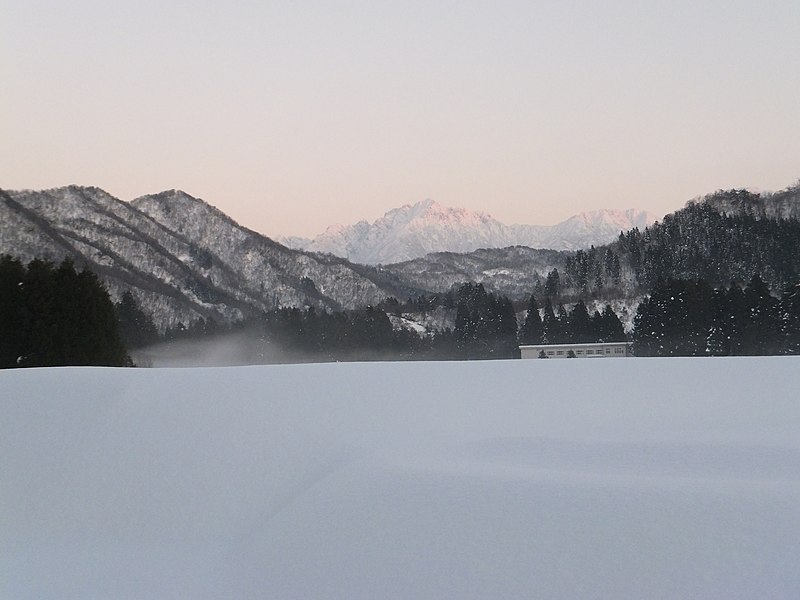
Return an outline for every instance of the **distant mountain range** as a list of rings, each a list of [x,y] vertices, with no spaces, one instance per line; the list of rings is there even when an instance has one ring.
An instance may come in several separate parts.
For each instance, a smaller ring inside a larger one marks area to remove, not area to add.
[[[776,294],[781,293],[786,285],[797,282],[800,272],[800,184],[774,193],[755,193],[744,190],[721,190],[689,202],[686,207],[647,227],[628,228],[623,236],[614,235],[609,243],[595,246],[594,250],[563,251],[534,249],[522,246],[481,249],[467,253],[440,252],[383,267],[408,285],[439,292],[447,291],[454,284],[466,281],[482,283],[489,290],[518,300],[535,291],[542,296],[544,276],[556,268],[560,274],[559,289],[569,297],[640,297],[660,278],[704,279],[715,285],[729,285],[733,279],[744,285],[755,274],[759,274]]]
[[[556,250],[574,250],[607,243],[615,239],[621,232],[635,227],[642,228],[653,223],[655,219],[643,210],[600,210],[578,214],[553,226],[527,225],[507,225],[483,213],[442,206],[431,199],[394,209],[372,223],[363,220],[351,226],[333,226],[313,239],[290,237],[276,239],[291,247],[340,256],[352,261],[365,264],[390,264],[420,258],[435,252],[452,252],[463,253],[485,248],[502,248],[514,246]]]
[[[345,229],[353,241],[370,240],[377,259],[400,250],[422,252],[434,241],[456,243],[458,230],[464,234],[463,248],[519,241],[509,236],[538,230],[541,240],[564,240],[571,229],[574,241],[590,230],[595,236],[604,226],[613,242],[588,251],[536,249],[516,244],[467,252],[440,252],[389,265],[373,266],[354,263],[336,256],[292,249],[237,224],[216,208],[181,191],[172,190],[124,202],[97,188],[72,186],[42,191],[0,191],[0,254],[9,254],[26,262],[36,258],[58,261],[70,256],[78,267],[87,267],[102,277],[115,301],[129,289],[160,328],[191,323],[200,317],[229,322],[282,306],[312,306],[324,309],[350,309],[378,303],[390,295],[403,300],[423,293],[447,291],[455,284],[470,281],[483,283],[489,290],[521,300],[537,289],[540,294],[545,277],[556,268],[561,274],[561,289],[570,296],[602,297],[645,293],[658,277],[703,278],[713,283],[743,282],[758,272],[776,293],[800,275],[800,185],[772,194],[756,194],[742,190],[719,191],[689,203],[687,207],[644,229],[650,219],[639,211],[600,211],[574,218],[552,228],[506,226],[483,214],[441,207],[430,201],[392,211],[372,225],[365,223]],[[377,240],[386,241],[382,250]]]

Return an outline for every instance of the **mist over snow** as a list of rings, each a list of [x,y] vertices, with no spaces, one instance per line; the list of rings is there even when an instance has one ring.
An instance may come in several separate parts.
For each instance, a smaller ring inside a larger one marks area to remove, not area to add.
[[[0,373],[0,597],[13,599],[524,598],[800,598],[800,365],[795,357],[772,358],[552,360],[427,363],[344,363],[227,368],[153,369],[66,368],[13,370]]]

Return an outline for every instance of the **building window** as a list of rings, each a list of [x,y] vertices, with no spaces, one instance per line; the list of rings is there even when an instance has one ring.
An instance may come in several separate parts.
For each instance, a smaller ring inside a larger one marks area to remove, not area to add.
[[[605,351],[606,354],[610,354],[611,353],[611,349],[610,348],[606,348]]]
[[[623,353],[623,349],[621,348],[616,348],[615,351],[616,354],[621,354]]]
[[[553,356],[554,354],[554,352],[552,351],[547,351],[547,353],[549,356]]]
[[[564,352],[562,351],[557,351],[556,354],[560,356],[564,354]]]
[[[577,350],[576,353],[576,355],[581,355],[583,354],[583,350]]]
[[[586,352],[587,355],[589,355],[593,354],[593,350],[589,349]]]

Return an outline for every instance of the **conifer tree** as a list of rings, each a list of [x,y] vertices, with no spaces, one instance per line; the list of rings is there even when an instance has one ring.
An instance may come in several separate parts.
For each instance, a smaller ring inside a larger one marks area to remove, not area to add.
[[[0,287],[8,288],[8,283],[16,278],[16,291],[6,289],[9,293],[0,293],[4,299],[0,304],[0,331],[7,330],[11,333],[6,343],[0,345],[2,352],[2,366],[38,366],[93,365],[122,366],[131,362],[119,337],[113,305],[105,288],[94,273],[86,270],[76,272],[72,261],[67,259],[57,268],[45,261],[34,260],[24,269],[18,261],[0,261]],[[9,314],[14,321],[7,321]]]
[[[712,326],[708,336],[708,353],[713,356],[726,356],[730,354],[731,348],[730,337],[727,331],[727,319],[729,312],[729,306],[727,294],[724,289],[716,289],[714,293],[712,304],[713,319]]]
[[[574,306],[569,316],[569,341],[572,343],[589,343],[597,341],[592,329],[592,323],[586,306],[581,299]]]
[[[782,352],[785,354],[800,354],[800,284],[797,284],[787,289],[782,296],[780,305],[782,332]]]
[[[504,297],[500,297],[497,301],[496,308],[497,309],[498,327],[496,341],[494,347],[495,358],[519,358],[520,354],[517,336],[518,325],[515,312],[512,304],[508,298]]]
[[[611,306],[607,304],[604,308],[601,317],[601,328],[602,336],[596,340],[602,342],[622,342],[626,341],[626,337],[623,325],[618,316],[614,311]]]
[[[555,344],[559,336],[558,326],[558,322],[553,311],[552,303],[549,297],[546,300],[542,318],[543,324],[543,343],[548,344]]]
[[[771,296],[767,287],[760,276],[756,274],[751,279],[744,292],[746,302],[749,313],[749,319],[743,335],[743,344],[748,354],[762,355],[775,354],[778,349],[781,328],[779,310],[779,303],[777,299]]]
[[[29,337],[31,326],[31,315],[25,303],[25,269],[20,261],[9,256],[0,256],[0,368],[8,368],[15,367],[25,359],[24,354],[29,346]]]
[[[120,302],[115,305],[120,337],[127,348],[132,349],[142,347],[157,341],[158,337],[157,329],[148,315],[143,311],[131,292],[127,290],[122,296]]]
[[[545,292],[547,296],[557,298],[561,292],[561,281],[558,269],[553,269],[547,274],[545,286]]]
[[[520,331],[520,343],[528,345],[537,345],[543,343],[543,336],[544,330],[542,320],[539,312],[539,308],[534,295],[532,294],[528,302],[526,318]]]
[[[732,282],[725,295],[726,303],[723,328],[728,345],[728,355],[736,356],[745,354],[744,345],[744,337],[745,331],[749,317],[749,311],[744,293],[740,286],[736,282]]]
[[[557,328],[555,336],[556,342],[560,344],[569,343],[570,339],[570,331],[569,316],[563,304],[559,304],[557,319]]]

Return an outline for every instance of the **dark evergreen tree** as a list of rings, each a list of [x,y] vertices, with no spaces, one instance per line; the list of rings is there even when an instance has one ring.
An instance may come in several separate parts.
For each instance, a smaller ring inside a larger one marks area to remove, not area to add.
[[[688,282],[685,289],[685,305],[681,307],[682,311],[681,316],[687,327],[686,334],[683,341],[685,349],[680,350],[676,355],[702,356],[710,354],[708,343],[709,332],[713,326],[713,298],[714,290],[707,282],[702,281]]]
[[[582,300],[576,303],[570,312],[568,325],[569,341],[572,343],[591,343],[597,341],[596,336],[593,330],[592,323],[586,306]]]
[[[54,269],[52,263],[40,260],[33,260],[28,265],[25,281],[23,285],[25,292],[25,303],[32,316],[30,329],[28,337],[28,345],[19,366],[50,366],[64,363],[60,359],[62,351],[56,318],[56,303],[54,279]]]
[[[494,333],[493,358],[520,358],[519,344],[517,336],[518,324],[513,306],[509,299],[505,297],[500,297],[495,300],[494,304],[496,317],[497,327]]]
[[[605,274],[614,286],[619,286],[621,283],[621,267],[618,255],[608,246],[605,251],[603,263],[604,265]]]
[[[744,346],[748,354],[762,355],[777,354],[779,349],[781,334],[781,325],[779,309],[779,301],[771,295],[766,285],[758,275],[754,274],[744,292],[745,298],[749,312],[749,318],[742,337]]]
[[[556,320],[556,327],[553,334],[554,343],[558,344],[569,343],[570,341],[570,331],[569,316],[563,304],[559,304],[557,317]]]
[[[119,332],[122,341],[128,349],[139,348],[154,343],[159,339],[157,329],[148,315],[143,311],[131,292],[127,290],[122,296],[120,302],[115,305]],[[212,331],[205,331],[206,335]]]
[[[604,286],[604,282],[601,264],[599,263],[595,263],[594,274],[594,285],[596,290],[598,291],[602,290]]]
[[[4,300],[13,303],[0,309],[0,329],[11,332],[7,346],[3,344],[3,366],[51,366],[74,365],[123,366],[131,363],[119,336],[113,305],[103,285],[91,271],[76,272],[71,261],[66,259],[57,269],[49,262],[34,260],[21,272],[19,262],[5,260],[0,270],[4,272],[0,286],[8,287],[8,282],[21,276],[23,280],[16,283],[16,292],[9,290],[9,295],[3,294]]]
[[[559,325],[554,313],[552,303],[549,297],[546,300],[542,318],[543,324],[543,343],[548,344],[559,343],[556,341],[560,338]]]
[[[713,356],[728,356],[731,352],[731,341],[728,326],[729,319],[728,319],[730,308],[726,291],[723,289],[714,290],[712,305],[712,326],[708,336],[708,353]]]
[[[537,345],[543,343],[543,339],[544,329],[541,317],[539,313],[539,308],[534,295],[532,294],[528,302],[526,318],[520,331],[520,343],[528,345]]]
[[[595,329],[595,341],[600,342],[622,342],[626,341],[626,337],[623,325],[619,318],[610,305],[606,305],[600,315],[597,323],[599,327]]]
[[[744,339],[745,330],[750,316],[746,298],[742,289],[736,282],[732,282],[725,296],[726,305],[724,309],[725,313],[723,316],[723,329],[728,346],[728,355],[736,356],[745,354]]]
[[[352,321],[352,325],[355,339],[358,346],[376,352],[390,350],[393,345],[394,339],[392,326],[385,312],[368,305],[364,310],[355,312]]]
[[[545,286],[545,294],[549,297],[556,298],[560,296],[561,290],[561,283],[558,269],[552,269],[547,275]]]
[[[800,354],[800,283],[787,289],[782,296],[780,306],[782,338],[782,352],[785,354]]]
[[[589,286],[590,262],[590,257],[588,253],[583,250],[577,250],[573,262],[567,264],[568,272],[571,276],[570,278],[580,294],[584,295],[588,294]]]
[[[602,314],[596,310],[591,317],[591,324],[593,337],[595,342],[599,342],[604,341],[604,332],[605,322]]]
[[[466,301],[461,301],[457,304],[454,333],[455,344],[460,358],[470,358],[473,352],[473,348],[477,345],[477,326],[475,314],[470,309]]]
[[[612,266],[610,275],[612,279],[613,284],[618,287],[621,285],[621,266],[618,254],[613,254]]]
[[[25,276],[25,268],[20,261],[9,256],[0,256],[0,368],[9,368],[14,367],[23,362],[26,358],[25,354],[31,346],[29,340],[32,316],[26,304]]]
[[[460,358],[467,359],[498,358],[511,358],[518,356],[517,323],[513,307],[507,298],[495,296],[486,292],[482,284],[467,283],[461,286],[457,293],[458,297],[454,335]]]
[[[713,290],[703,281],[691,282],[677,280],[659,281],[649,298],[640,304],[634,324],[634,348],[637,355],[646,356],[699,356],[708,354],[708,334],[713,324],[712,302]]]
[[[714,290],[704,281],[690,282],[675,280],[660,283],[654,288],[651,296],[640,304],[634,325],[635,353],[642,355],[676,356],[777,354],[788,352],[787,325],[790,321],[783,303],[772,296],[761,278],[754,275],[744,292],[734,284],[729,290],[721,289]]]

